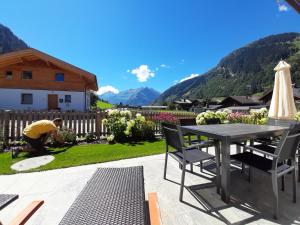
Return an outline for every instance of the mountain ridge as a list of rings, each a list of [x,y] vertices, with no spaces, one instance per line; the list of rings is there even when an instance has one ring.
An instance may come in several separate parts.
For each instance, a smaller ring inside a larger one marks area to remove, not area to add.
[[[142,88],[133,89],[129,89],[124,91],[118,92],[120,93],[116,94],[110,92],[99,96],[100,98],[113,104],[118,104],[122,103],[124,105],[140,106],[144,105],[148,105],[152,103],[160,94],[160,93],[152,88],[146,87],[140,87]]]
[[[300,85],[300,33],[292,32],[268,36],[255,41],[233,51],[222,59],[214,68],[199,76],[185,81],[170,87],[157,98],[154,103],[157,105],[162,104],[183,98],[188,98],[195,99],[200,98],[225,97],[231,95],[247,95],[252,94],[266,90],[272,87],[274,76],[274,68],[281,58],[285,60],[292,65],[291,70],[293,81],[296,85]]]
[[[19,38],[7,27],[1,24],[0,25],[0,54],[3,54],[19,50],[21,50],[29,48],[29,47],[24,41]]]

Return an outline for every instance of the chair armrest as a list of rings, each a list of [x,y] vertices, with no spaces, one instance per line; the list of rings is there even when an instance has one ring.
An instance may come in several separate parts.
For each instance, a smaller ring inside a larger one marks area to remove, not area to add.
[[[260,149],[258,149],[254,147],[247,145],[246,145],[239,143],[234,143],[234,144],[244,147],[244,148],[258,152],[268,156],[272,156],[270,157],[276,158],[279,156],[262,150]]]
[[[186,147],[183,148],[186,150],[187,150],[200,147],[204,148],[205,147],[209,147],[215,142],[209,141],[203,141],[202,143],[190,145]]]

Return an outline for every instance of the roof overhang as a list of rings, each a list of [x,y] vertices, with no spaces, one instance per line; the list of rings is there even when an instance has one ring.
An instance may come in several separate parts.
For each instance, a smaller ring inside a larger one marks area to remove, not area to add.
[[[25,61],[41,60],[46,62],[48,65],[52,64],[63,69],[74,73],[77,74],[83,78],[86,82],[86,88],[90,90],[96,91],[98,90],[97,79],[95,75],[89,72],[79,68],[73,65],[56,58],[38,50],[32,48],[28,48],[28,49],[17,51],[12,52],[0,55],[0,68],[2,67],[11,65],[24,62]]]
[[[292,6],[299,14],[300,12],[300,0],[286,0],[286,2],[288,2],[290,6]]]

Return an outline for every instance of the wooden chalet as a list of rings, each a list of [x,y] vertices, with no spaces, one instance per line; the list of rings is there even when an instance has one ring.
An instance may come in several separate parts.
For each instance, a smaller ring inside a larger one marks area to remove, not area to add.
[[[64,111],[68,110],[81,111],[85,111],[90,109],[90,92],[98,90],[96,76],[93,74],[77,67],[33,48],[17,51],[0,55],[0,109],[29,110],[60,110]]]

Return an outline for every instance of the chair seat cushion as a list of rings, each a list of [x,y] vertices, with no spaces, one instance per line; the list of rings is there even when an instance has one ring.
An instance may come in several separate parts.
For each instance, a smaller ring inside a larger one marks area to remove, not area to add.
[[[248,165],[264,171],[267,172],[272,169],[272,160],[260,156],[249,152],[242,152],[244,153],[234,154],[236,155],[231,155],[231,158],[246,164]]]
[[[199,162],[204,160],[208,160],[214,158],[214,155],[209,154],[205,152],[198,150],[200,149],[194,148],[196,149],[190,149],[186,151],[186,163],[190,163]],[[170,155],[179,161],[183,162],[183,155],[182,151],[176,151],[174,152],[169,152]]]
[[[253,147],[272,154],[275,152],[276,149],[277,148],[266,144],[258,144],[256,145],[251,146]]]
[[[256,139],[253,141],[266,145],[271,145],[275,146],[277,145],[279,141],[278,138],[258,138],[260,139]]]

